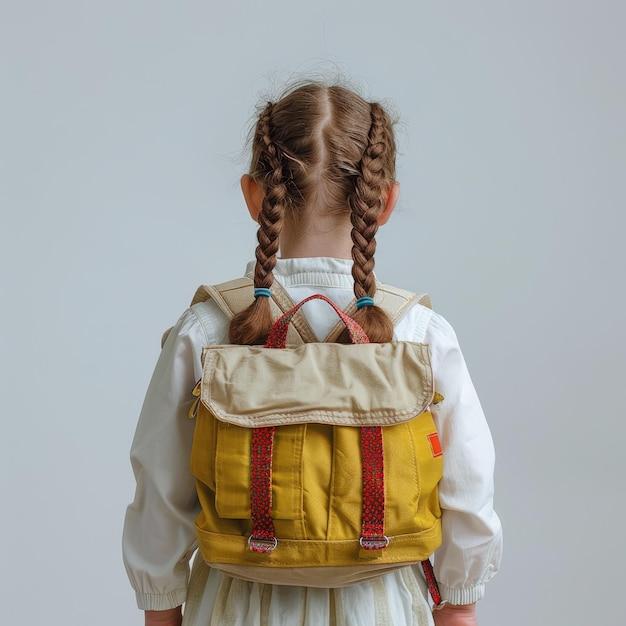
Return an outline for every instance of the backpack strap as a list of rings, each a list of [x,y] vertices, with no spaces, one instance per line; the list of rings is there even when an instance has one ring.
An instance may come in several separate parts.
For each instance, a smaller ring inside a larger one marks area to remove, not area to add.
[[[216,285],[202,285],[197,289],[191,302],[191,307],[211,299],[212,299],[229,320],[236,314],[248,307],[252,301],[254,288],[252,279],[244,277]],[[287,342],[291,345],[296,345],[315,340],[314,334],[302,313],[293,317],[293,326],[289,328]],[[278,281],[274,281],[271,291],[270,307],[272,316],[276,319],[295,305],[282,286]],[[199,319],[203,323],[201,307],[196,307]]]
[[[189,306],[193,306],[212,299],[229,320],[237,313],[245,309],[253,299],[253,280],[247,277],[243,277],[216,285],[202,285],[196,291]],[[375,297],[376,304],[385,310],[395,325],[410,306],[418,303],[430,309],[432,305],[428,294],[417,294],[378,282]],[[292,319],[288,330],[287,343],[293,345],[318,341],[300,309]],[[270,303],[272,314],[276,319],[292,308],[294,304],[287,292],[278,281],[274,281]],[[340,320],[332,329],[324,341],[335,342],[345,327]],[[202,307],[195,307],[195,311],[206,335],[208,314]],[[356,310],[356,299],[353,299],[345,309],[347,316],[353,316]],[[170,327],[163,335],[161,345],[163,346],[171,329]]]
[[[374,298],[375,304],[383,309],[389,315],[394,327],[408,309],[416,303],[418,303],[432,310],[432,304],[429,294],[416,294],[409,291],[381,283],[377,283],[377,290]],[[335,342],[343,331],[344,327],[340,321],[330,332],[324,341],[327,342]],[[349,316],[353,316],[356,311],[356,299],[353,299],[345,309],[345,313]]]
[[[304,343],[308,343],[317,342],[317,338],[303,313],[301,309],[298,309],[291,319],[290,323],[296,330],[298,334]],[[296,305],[282,285],[275,280],[272,286],[272,298],[278,305],[284,314],[292,309]]]

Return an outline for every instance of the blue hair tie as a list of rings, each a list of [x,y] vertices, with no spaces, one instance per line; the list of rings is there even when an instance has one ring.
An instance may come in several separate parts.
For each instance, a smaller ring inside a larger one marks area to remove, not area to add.
[[[271,297],[271,292],[269,288],[255,288],[254,291],[254,297],[256,298],[260,296],[263,297]]]
[[[359,297],[356,301],[356,305],[357,309],[359,309],[366,306],[374,306],[374,300],[372,297],[368,296],[361,296],[363,297]]]

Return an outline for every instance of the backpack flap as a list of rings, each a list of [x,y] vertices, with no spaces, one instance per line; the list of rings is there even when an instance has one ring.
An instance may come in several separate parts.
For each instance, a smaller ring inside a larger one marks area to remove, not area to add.
[[[248,428],[310,423],[356,426],[387,426],[401,423],[414,418],[429,407],[435,393],[428,345],[408,342],[393,342],[384,344],[361,344],[357,345],[314,343],[278,350],[252,346],[210,346],[203,350],[204,365],[201,389],[201,403],[220,421]]]

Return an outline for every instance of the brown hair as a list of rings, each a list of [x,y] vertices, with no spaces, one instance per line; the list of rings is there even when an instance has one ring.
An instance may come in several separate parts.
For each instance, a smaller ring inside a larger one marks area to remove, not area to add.
[[[373,273],[376,244],[377,220],[384,207],[384,193],[394,181],[396,152],[392,120],[380,104],[367,102],[351,90],[341,86],[308,83],[291,90],[275,103],[267,103],[259,115],[252,139],[252,154],[250,174],[265,193],[258,221],[256,264],[253,284],[258,288],[271,288],[280,232],[285,219],[294,224],[307,218],[301,213],[304,207],[314,207],[329,214],[351,213],[354,292],[356,297],[374,296],[376,289]],[[231,320],[229,340],[236,344],[263,344],[273,322],[267,297],[258,297],[250,306]],[[372,342],[386,342],[392,339],[393,325],[386,313],[378,306],[365,306],[356,311],[354,318],[363,328]]]

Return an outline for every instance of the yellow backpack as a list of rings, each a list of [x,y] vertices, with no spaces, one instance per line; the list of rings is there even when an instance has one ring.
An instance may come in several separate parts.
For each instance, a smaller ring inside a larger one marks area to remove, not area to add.
[[[408,564],[422,562],[436,602],[436,586],[428,558],[442,542],[438,490],[443,468],[442,451],[429,407],[443,398],[434,391],[429,348],[425,344],[399,341],[372,345],[358,325],[324,296],[312,296],[294,307],[285,292],[274,283],[272,307],[279,316],[265,346],[212,345],[203,349],[203,375],[193,392],[196,398],[189,415],[196,420],[191,459],[201,510],[196,522],[199,549],[209,565],[242,579],[278,584],[332,587],[353,584]],[[352,345],[316,341],[299,309],[311,297],[327,300],[342,319],[328,337],[335,338],[346,325],[353,341]],[[202,316],[202,301],[210,297],[230,316],[253,300],[251,280],[244,279],[213,287],[201,287],[193,300],[197,315]],[[379,284],[376,299],[397,320],[417,299],[429,306],[429,299]],[[354,302],[345,311],[354,310]]]

